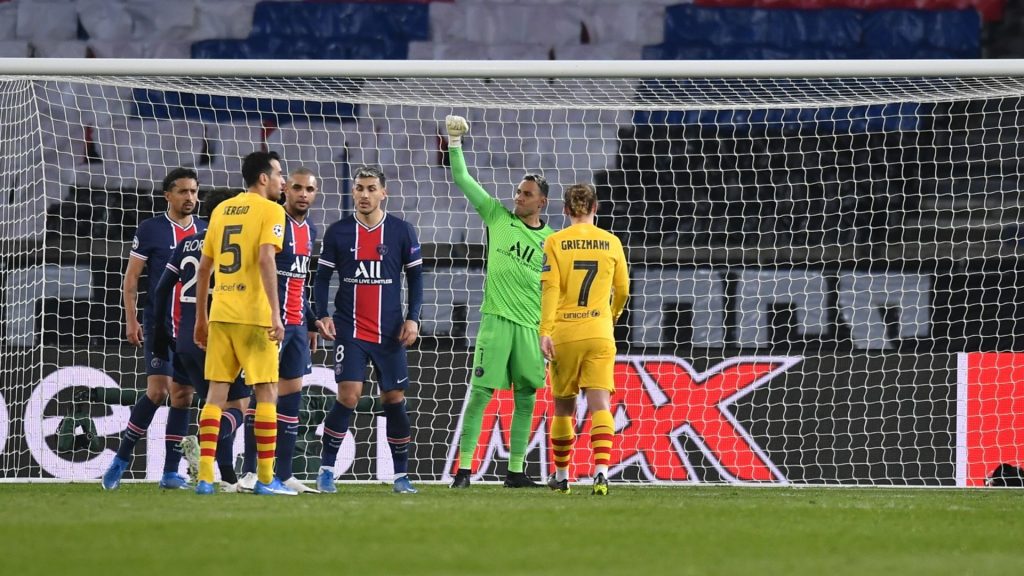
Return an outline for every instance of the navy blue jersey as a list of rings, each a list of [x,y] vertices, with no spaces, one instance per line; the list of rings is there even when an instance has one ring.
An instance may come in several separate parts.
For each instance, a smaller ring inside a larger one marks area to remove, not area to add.
[[[301,223],[286,215],[286,222],[283,248],[276,256],[276,264],[278,280],[278,292],[283,325],[292,325],[307,324],[312,313],[309,309],[309,300],[307,290],[307,281],[310,260],[317,233],[315,226],[307,219]]]
[[[181,240],[206,229],[206,222],[193,215],[189,226],[183,227],[172,221],[166,213],[143,221],[139,225],[133,240],[130,257],[142,260],[145,264],[144,270],[149,282],[149,301],[143,308],[143,325],[148,328],[154,326],[153,308],[151,298],[172,252]],[[175,323],[178,316],[177,304],[169,309],[167,319]]]
[[[328,295],[331,278],[335,272],[339,275],[340,285],[335,298],[334,321],[338,335],[375,343],[395,343],[405,319],[418,321],[422,299],[422,263],[421,250],[413,228],[408,222],[386,213],[380,222],[372,228],[366,227],[353,216],[346,217],[331,225],[325,233],[315,281],[315,301],[318,319],[328,315]],[[406,316],[402,315],[401,280],[404,270],[408,285],[408,308]]]
[[[197,273],[206,234],[205,230],[181,241],[173,251],[165,267],[164,274],[153,292],[156,299],[154,310],[176,309],[178,321],[168,323],[169,333],[176,341],[176,351],[192,351],[196,348],[192,335],[194,331],[196,315]],[[172,292],[171,285],[176,287]]]

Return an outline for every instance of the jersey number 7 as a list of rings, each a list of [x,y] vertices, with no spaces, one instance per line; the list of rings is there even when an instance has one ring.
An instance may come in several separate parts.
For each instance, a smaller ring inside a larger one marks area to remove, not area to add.
[[[589,296],[592,285],[598,271],[598,262],[591,260],[573,261],[573,269],[586,271],[580,287],[578,302],[579,307],[588,307]]]

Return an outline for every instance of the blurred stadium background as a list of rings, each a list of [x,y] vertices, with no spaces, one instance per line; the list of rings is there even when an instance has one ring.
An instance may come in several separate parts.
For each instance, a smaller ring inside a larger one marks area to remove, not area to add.
[[[688,110],[572,119],[582,125],[566,149],[570,134],[521,135],[516,125],[535,121],[514,111],[488,111],[488,131],[475,147],[522,151],[527,165],[571,173],[552,181],[591,180],[599,186],[610,225],[632,246],[749,248],[710,250],[683,259],[720,263],[790,260],[792,247],[824,246],[811,260],[887,268],[942,267],[935,292],[956,294],[948,303],[936,302],[933,341],[948,350],[1012,346],[1017,332],[1016,247],[1024,237],[1018,226],[1021,159],[1016,146],[1019,100],[938,103],[891,115],[878,107],[853,111],[844,126],[817,126],[829,137],[782,139],[807,127],[806,118],[763,111],[760,119]],[[396,59],[708,59],[982,58],[1024,55],[1023,12],[998,0],[701,1],[689,5],[665,0],[639,2],[517,2],[460,0],[453,2],[322,2],[49,0],[0,2],[0,57]],[[333,221],[343,207],[344,167],[361,161],[412,164],[397,119],[349,105],[219,98],[105,86],[73,85],[45,90],[48,165],[35,191],[49,214],[44,232],[129,240],[138,220],[153,213],[152,194],[122,194],[130,189],[148,192],[166,165],[197,166],[204,186],[236,185],[239,142],[254,142],[284,152],[312,144],[318,151],[301,159],[322,174],[326,197],[320,223]],[[89,295],[62,298],[61,307],[104,303],[70,334],[79,339],[118,340],[121,323],[97,315],[119,313],[119,261],[93,271]],[[344,131],[379,134],[375,147],[398,149],[397,157],[347,155]],[[452,221],[419,223],[425,241],[483,243],[482,233],[452,234]],[[489,172],[509,166],[509,154],[493,153],[470,158],[486,183]],[[418,212],[416,184],[398,176],[406,213]],[[408,119],[422,135],[432,130],[411,106]],[[807,165],[827,166],[812,175],[826,186],[806,186]],[[825,222],[808,225],[813,214],[824,214]]]

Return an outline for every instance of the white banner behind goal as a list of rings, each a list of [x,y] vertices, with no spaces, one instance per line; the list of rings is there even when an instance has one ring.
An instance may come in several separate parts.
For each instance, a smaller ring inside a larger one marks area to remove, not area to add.
[[[0,77],[0,479],[95,479],[109,463],[131,406],[146,386],[140,351],[126,345],[120,287],[132,236],[139,221],[165,210],[158,182],[175,166],[196,168],[202,190],[241,187],[240,158],[255,150],[277,150],[287,171],[304,165],[319,176],[322,191],[310,216],[320,230],[349,212],[348,177],[359,164],[381,165],[388,179],[387,210],[413,223],[425,248],[426,279],[421,341],[409,352],[414,383],[409,392],[414,435],[410,472],[419,481],[447,481],[456,466],[459,423],[480,316],[487,235],[480,220],[450,178],[443,121],[446,114],[466,115],[472,128],[463,145],[472,176],[507,205],[523,173],[543,172],[552,188],[545,219],[561,229],[562,187],[579,182],[594,183],[601,201],[598,223],[625,241],[634,287],[620,326],[613,412],[618,430],[611,471],[612,481],[981,486],[1000,464],[1024,465],[1024,360],[1017,276],[1019,266],[1024,84],[1011,62],[987,76],[964,76],[958,65],[853,63],[827,74],[815,67],[723,63],[718,69],[705,63],[616,63],[619,77],[570,63],[494,64],[411,71],[408,63],[338,64],[333,75],[318,64],[281,73],[282,63],[193,63],[200,77],[156,63],[152,75],[137,74],[131,61],[121,67],[102,61],[91,76],[10,61],[0,66],[21,74]],[[340,479],[387,480],[391,469],[378,406],[364,401],[338,461]],[[333,395],[333,367],[322,349],[306,385],[295,468],[300,479],[317,471],[322,420]],[[511,398],[499,395],[485,416],[476,478],[494,481],[505,474]],[[553,407],[546,391],[537,406],[526,471],[537,478],[552,469],[546,434]],[[138,450],[129,477],[156,480],[162,469],[162,410]],[[588,422],[581,409],[573,475],[589,476]]]

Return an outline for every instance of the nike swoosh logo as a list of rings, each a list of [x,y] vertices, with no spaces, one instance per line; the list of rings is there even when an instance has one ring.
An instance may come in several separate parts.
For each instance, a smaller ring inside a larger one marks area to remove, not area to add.
[[[401,379],[396,382],[399,384],[400,384],[408,380],[407,376],[406,378]]]
[[[349,248],[350,252],[356,252],[356,248]]]

